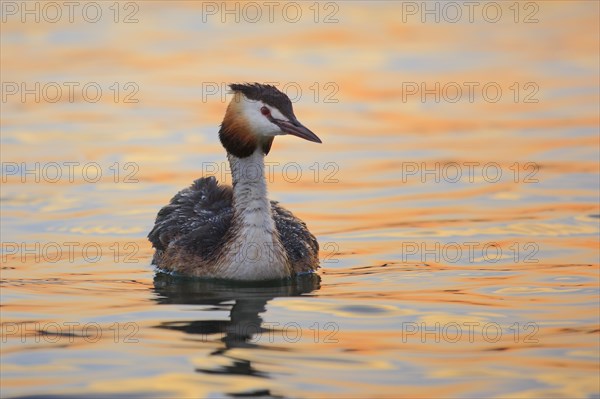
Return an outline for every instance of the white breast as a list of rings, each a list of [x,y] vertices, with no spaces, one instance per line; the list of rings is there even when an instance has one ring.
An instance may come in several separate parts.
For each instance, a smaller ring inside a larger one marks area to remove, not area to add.
[[[267,196],[266,181],[264,175],[264,154],[258,149],[254,154],[246,158],[238,158],[230,155],[230,161],[234,184],[234,215],[231,227],[235,234],[233,240],[227,243],[227,249],[221,259],[218,271],[220,277],[247,280],[272,279],[284,278],[290,275],[290,268],[287,256],[278,236],[272,214],[270,201]]]

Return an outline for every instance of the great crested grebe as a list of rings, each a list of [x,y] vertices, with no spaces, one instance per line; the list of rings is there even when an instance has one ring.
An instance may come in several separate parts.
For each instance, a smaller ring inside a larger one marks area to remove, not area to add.
[[[242,280],[265,280],[286,278],[299,273],[312,272],[318,268],[318,242],[303,222],[277,203],[268,199],[264,168],[264,158],[269,152],[275,136],[289,134],[314,142],[321,143],[320,139],[296,119],[289,98],[272,85],[254,84],[230,84],[234,97],[228,106],[219,131],[220,141],[226,150],[231,169],[233,187],[219,184],[214,177],[201,178],[174,196],[169,203],[158,212],[154,228],[147,236],[156,250],[152,261],[161,270],[196,277]]]

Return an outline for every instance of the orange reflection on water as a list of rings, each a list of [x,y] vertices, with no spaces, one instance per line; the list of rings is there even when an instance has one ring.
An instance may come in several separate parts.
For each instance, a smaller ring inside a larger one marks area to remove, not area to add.
[[[402,3],[336,3],[338,23],[314,23],[310,3],[302,4],[305,19],[298,23],[221,23],[219,14],[203,23],[203,2],[139,2],[138,23],[24,23],[12,17],[2,26],[3,82],[99,83],[104,93],[97,102],[88,102],[80,90],[55,102],[8,96],[1,117],[3,162],[30,170],[39,162],[39,173],[2,173],[2,385],[5,395],[117,395],[186,397],[244,394],[302,397],[494,396],[509,397],[589,397],[598,395],[598,135],[598,45],[597,30],[598,2],[529,2],[539,7],[537,24],[513,23],[510,9],[500,23],[421,23],[418,16],[403,21]],[[290,91],[297,117],[323,139],[323,145],[278,136],[267,159],[273,167],[269,194],[306,221],[321,243],[321,278],[283,287],[253,288],[184,281],[155,274],[149,262],[153,252],[145,238],[158,211],[176,192],[209,171],[225,183],[231,183],[217,131],[227,103],[226,84],[238,81],[276,82]],[[76,162],[74,179],[49,180],[42,168],[51,163]],[[480,89],[490,82],[502,88],[501,99],[491,102]],[[98,182],[87,181],[83,169],[94,162],[103,173]],[[125,83],[136,83],[136,102],[124,103]],[[467,83],[478,82],[472,102],[467,97]],[[453,103],[451,88],[461,87],[463,97]],[[300,177],[285,168],[293,162],[301,168]],[[111,87],[117,82],[121,89],[118,102]],[[488,165],[503,172],[495,179]]]

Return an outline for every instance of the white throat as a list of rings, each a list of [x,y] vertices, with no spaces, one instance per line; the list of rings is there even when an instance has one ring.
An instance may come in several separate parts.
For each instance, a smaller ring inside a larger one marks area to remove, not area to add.
[[[267,195],[267,188],[264,170],[264,153],[258,148],[250,157],[240,158],[228,154],[231,169],[233,184],[233,199],[234,213],[231,228],[233,234],[230,241],[226,244],[228,248],[224,256],[221,272],[222,277],[248,280],[259,279],[276,279],[290,276],[290,265],[278,235],[272,214],[271,205]]]

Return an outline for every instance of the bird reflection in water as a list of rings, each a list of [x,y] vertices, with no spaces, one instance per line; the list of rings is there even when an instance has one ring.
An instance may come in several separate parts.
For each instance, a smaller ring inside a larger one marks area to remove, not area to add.
[[[155,299],[159,304],[212,305],[212,310],[223,310],[230,309],[229,320],[210,319],[164,322],[156,327],[179,331],[199,337],[205,343],[209,336],[219,335],[222,343],[219,348],[210,353],[211,356],[222,356],[231,360],[231,364],[214,369],[196,368],[197,372],[211,374],[242,375],[268,378],[268,374],[255,368],[250,360],[234,357],[226,353],[232,348],[265,348],[255,340],[257,336],[268,337],[278,333],[277,329],[264,326],[261,314],[265,312],[267,303],[276,297],[292,297],[310,293],[320,288],[320,277],[313,273],[297,276],[291,279],[257,283],[244,283],[221,280],[204,280],[175,276],[158,272],[154,279],[154,292],[159,296]]]

